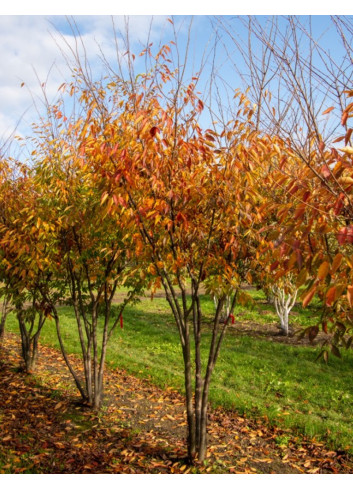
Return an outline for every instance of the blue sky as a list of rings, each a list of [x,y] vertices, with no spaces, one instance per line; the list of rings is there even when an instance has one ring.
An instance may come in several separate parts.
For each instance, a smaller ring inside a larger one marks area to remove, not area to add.
[[[109,61],[115,62],[116,53],[112,39],[112,21],[110,15],[97,15],[97,5],[94,10],[74,8],[68,2],[64,1],[52,11],[44,4],[36,10],[36,2],[24,4],[17,11],[1,7],[0,24],[0,138],[5,139],[14,131],[23,136],[29,133],[30,124],[38,118],[38,114],[43,110],[41,84],[45,82],[46,92],[50,102],[55,100],[59,85],[70,78],[70,72],[61,51],[68,52],[66,43],[73,44],[73,36],[65,16],[56,14],[81,14],[72,16],[79,28],[91,63],[96,73],[100,73],[99,49],[102,49]],[[212,16],[204,15],[211,12],[215,14],[232,13],[238,14],[251,13],[283,13],[278,6],[284,5],[277,2],[277,10],[273,3],[267,4],[267,10],[260,4],[244,11],[239,7],[229,8],[229,2],[217,4],[216,12],[214,5],[210,10],[206,1],[198,15],[193,18],[192,35],[189,63],[190,71],[197,71],[204,49],[212,49],[215,33],[211,24]],[[165,14],[165,4],[161,2],[154,2],[152,12],[146,9],[146,2],[140,5],[135,3],[128,13],[133,13],[129,20],[132,48],[137,54],[146,41],[151,21],[151,13],[157,13],[153,17],[151,39],[155,44],[172,39],[172,28]],[[229,41],[225,35],[219,44],[216,59],[217,72],[222,75],[226,85],[235,88],[241,84],[239,77],[229,61],[224,47]],[[328,18],[312,9],[314,29],[319,33],[326,32],[324,41],[328,47],[338,53],[340,48],[326,28]],[[179,40],[182,46],[186,41],[188,26],[192,16],[185,15],[175,17],[175,26],[179,33]],[[202,92],[206,91],[209,81],[208,75],[212,60],[208,54],[200,88]],[[114,7],[103,2],[99,6],[99,13],[114,13]],[[179,8],[188,14],[188,4],[181,2],[171,13],[178,13]],[[115,22],[117,27],[124,27],[124,15],[116,15]],[[233,62],[237,54],[229,43],[229,52],[233,51]],[[336,13],[344,12],[338,1]],[[237,35],[241,36],[247,34],[239,29]],[[193,6],[190,13],[195,13],[195,4]],[[303,6],[299,13],[306,12]],[[39,15],[28,15],[30,11]],[[242,64],[239,57],[238,68]]]

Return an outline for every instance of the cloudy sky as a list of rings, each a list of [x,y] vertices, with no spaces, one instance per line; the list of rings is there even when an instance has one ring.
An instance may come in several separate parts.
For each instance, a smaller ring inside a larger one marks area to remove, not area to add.
[[[21,135],[28,134],[30,125],[38,116],[37,112],[43,110],[41,87],[43,83],[50,102],[55,100],[58,87],[71,76],[63,53],[67,53],[75,40],[67,19],[76,22],[83,40],[90,63],[98,73],[100,48],[108,60],[114,62],[116,55],[112,32],[112,19],[110,15],[97,15],[114,13],[113,3],[99,2],[99,10],[80,9],[73,10],[69,3],[65,0],[55,7],[55,11],[51,12],[46,3],[26,2],[15,10],[10,6],[1,6],[0,15],[0,140],[6,139],[15,131]],[[138,48],[145,43],[151,24],[151,11],[145,8],[150,4],[132,2],[129,12],[133,14],[129,19],[129,30],[134,49],[138,52]],[[170,26],[164,2],[153,2],[153,22],[150,34],[151,40],[157,42],[170,36]],[[209,21],[206,15],[195,16],[193,28],[198,49],[206,45],[212,34]],[[202,11],[195,11],[195,3],[177,2],[172,13],[188,13],[192,4],[194,8],[190,13],[212,13],[207,2],[202,3]],[[178,27],[181,36],[186,33],[190,17],[178,17]],[[230,2],[226,2],[226,12],[222,11],[223,0],[217,3],[217,14],[229,13]],[[124,17],[120,15],[115,17],[116,28],[124,29]],[[271,13],[284,13],[275,9],[281,3],[277,2]],[[256,13],[270,13],[257,6]],[[235,13],[252,13],[251,11],[243,12],[238,8]],[[267,7],[271,8],[274,4],[270,2]],[[193,53],[197,60],[197,49]],[[67,13],[68,17],[62,14]]]
[[[54,99],[58,87],[65,81],[69,80],[70,74],[65,57],[69,52],[69,46],[73,46],[74,37],[67,18],[59,16],[0,15],[0,136],[4,137],[10,134],[19,122],[20,133],[35,118],[35,108],[40,111],[42,107],[41,84],[45,84],[46,93],[50,101]],[[69,19],[77,23],[89,60],[95,68],[99,71],[99,49],[103,51],[108,60],[113,60],[116,54],[113,38],[112,20],[110,16],[77,16]],[[145,39],[149,30],[151,18],[147,16],[135,16],[129,21],[131,39],[136,46]],[[166,20],[165,16],[158,16],[154,19],[151,37],[155,38],[163,29]],[[115,19],[117,29],[124,28],[124,20],[122,16]]]

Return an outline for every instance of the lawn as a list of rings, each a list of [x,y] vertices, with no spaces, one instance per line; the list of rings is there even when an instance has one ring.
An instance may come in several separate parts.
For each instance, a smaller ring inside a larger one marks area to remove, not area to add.
[[[353,364],[353,352],[343,352],[342,359],[330,356],[328,364],[315,360],[321,347],[305,346],[275,341],[277,317],[272,306],[265,303],[262,291],[252,290],[253,302],[243,306],[237,306],[235,313],[236,323],[226,336],[215,371],[210,392],[210,400],[213,406],[221,406],[251,417],[261,417],[267,422],[325,440],[335,449],[342,449],[353,453],[353,430],[351,422],[353,413],[353,395],[351,375]],[[124,316],[124,328],[116,330],[110,344],[107,355],[107,363],[111,368],[119,367],[137,376],[148,379],[160,387],[172,386],[183,392],[182,354],[177,331],[165,299],[156,297],[152,300],[145,298],[135,305],[125,309]],[[63,332],[68,351],[72,353],[80,353],[80,347],[76,330],[73,310],[63,306],[60,311]],[[298,305],[290,319],[294,327],[314,325],[319,313],[316,303],[304,310]],[[207,323],[213,314],[213,301],[203,295],[202,301],[205,318],[203,355],[207,355],[208,340]],[[48,321],[43,330],[41,340],[43,344],[58,347],[53,321]],[[263,328],[273,328],[273,335],[265,337],[250,335],[255,324],[258,332]],[[10,316],[6,325],[9,331],[17,331],[16,319]],[[240,321],[243,328],[240,332]]]

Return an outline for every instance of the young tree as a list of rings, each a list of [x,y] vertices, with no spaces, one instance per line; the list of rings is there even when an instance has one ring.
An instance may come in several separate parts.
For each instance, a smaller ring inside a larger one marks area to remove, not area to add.
[[[0,247],[2,276],[6,293],[5,301],[6,307],[10,302],[16,314],[21,335],[21,341],[22,355],[26,371],[30,373],[35,367],[37,358],[38,344],[40,333],[45,321],[48,311],[42,299],[41,291],[50,287],[51,273],[45,269],[46,232],[42,225],[38,212],[39,197],[29,170],[26,166],[16,162],[12,168],[8,168],[7,178],[1,182],[1,202]]]
[[[353,104],[348,104],[342,115],[342,124],[346,129],[346,133],[334,141],[345,145],[340,148],[325,146],[317,149],[313,143],[309,166],[294,154],[286,142],[282,141],[280,150],[293,158],[301,172],[294,176],[291,171],[284,173],[275,168],[269,175],[268,180],[270,187],[283,186],[291,198],[273,207],[277,216],[276,230],[271,231],[271,242],[270,251],[273,270],[277,270],[276,279],[289,274],[296,276],[296,287],[307,287],[301,298],[305,308],[316,295],[320,299],[323,307],[321,316],[315,326],[308,328],[307,333],[312,340],[316,337],[321,327],[325,333],[331,333],[331,351],[338,354],[337,346],[342,342],[350,346],[352,325],[351,299],[352,267],[351,257],[352,249],[352,185],[353,181],[351,137],[352,131],[348,126],[353,110]],[[347,96],[352,96],[353,92],[348,90]]]
[[[289,283],[290,284],[276,285],[272,286],[271,290],[274,298],[274,303],[277,314],[280,320],[280,329],[284,335],[288,336],[289,332],[289,314],[295,304],[297,296],[298,290],[293,284]]]
[[[37,127],[40,135],[34,155],[34,178],[42,193],[42,211],[54,231],[50,245],[52,257],[51,262],[54,272],[53,276],[62,295],[59,303],[57,295],[43,294],[43,298],[49,306],[55,322],[60,345],[65,360],[84,402],[96,409],[100,407],[103,397],[103,384],[106,353],[108,342],[117,326],[122,323],[122,315],[126,304],[133,301],[141,288],[141,280],[136,278],[131,245],[134,223],[123,207],[113,218],[101,205],[102,188],[92,169],[100,157],[94,146],[99,143],[94,135],[98,131],[103,138],[105,129],[104,115],[94,110],[86,111],[85,90],[81,100],[82,117],[67,119],[56,105],[48,108],[51,124]],[[67,354],[61,327],[59,305],[63,302],[72,305],[75,313],[77,331],[82,353],[84,380],[75,370]],[[113,315],[113,303],[116,290],[123,285],[129,287],[125,298],[117,307],[117,313]]]
[[[95,151],[95,173],[105,190],[102,195],[102,205],[106,212],[115,216],[125,210],[135,221],[138,232],[134,234],[134,253],[145,265],[147,271],[154,276],[152,287],[163,287],[179,332],[183,357],[188,429],[188,453],[191,461],[205,459],[207,444],[207,408],[211,378],[225,333],[239,293],[240,284],[255,256],[256,224],[262,217],[261,201],[253,183],[250,149],[257,146],[251,122],[252,111],[244,97],[240,97],[240,108],[247,122],[232,121],[220,136],[211,130],[203,131],[196,120],[204,105],[195,92],[194,81],[184,87],[177,75],[168,65],[169,46],[165,46],[156,56],[156,62],[153,73],[142,76],[131,90],[116,77],[109,84],[109,99],[117,102],[119,110],[105,113],[104,133],[93,131],[82,141],[88,153]],[[200,296],[203,287],[218,298],[217,308],[209,330],[204,324]],[[231,293],[232,301],[228,316],[223,324],[219,321],[223,305]],[[94,108],[97,103],[97,96],[91,92],[86,94]],[[208,342],[208,355],[203,356],[201,342]]]
[[[7,266],[3,261],[3,254],[1,251],[0,260],[0,297],[2,301],[0,317],[0,348],[2,343],[5,331],[5,327],[7,315],[9,311],[9,285],[6,279],[6,270]],[[8,181],[9,167],[8,162],[3,158],[1,158],[0,169],[0,188],[2,189],[4,184]],[[6,213],[5,212],[5,202],[0,198],[0,222],[4,222]]]

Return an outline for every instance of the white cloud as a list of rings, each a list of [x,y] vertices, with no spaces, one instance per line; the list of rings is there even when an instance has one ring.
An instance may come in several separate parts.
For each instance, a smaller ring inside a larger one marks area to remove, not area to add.
[[[65,81],[70,80],[70,72],[60,48],[65,52],[69,53],[68,46],[75,46],[75,40],[67,19],[62,16],[30,16],[24,15],[6,16],[2,15],[0,19],[0,138],[8,137],[19,123],[19,132],[26,135],[29,130],[29,124],[37,119],[37,114],[33,107],[33,100],[36,100],[40,108],[41,89],[40,85],[45,82],[46,93],[50,102],[55,99],[58,87]],[[74,17],[70,24],[74,27],[75,22],[81,35],[85,51],[91,66],[97,76],[102,68],[100,57],[100,47],[109,61],[116,59],[116,52],[113,34],[112,18],[108,16],[85,16]],[[129,20],[129,31],[133,49],[139,50],[138,43],[145,43],[150,27],[151,16],[132,16]],[[158,39],[166,23],[164,16],[157,16],[153,21],[151,32],[151,40]],[[122,16],[115,18],[115,27],[124,31],[125,27],[125,20]],[[78,50],[83,54],[82,45]],[[25,117],[21,118],[25,112]]]

